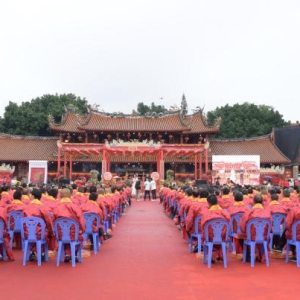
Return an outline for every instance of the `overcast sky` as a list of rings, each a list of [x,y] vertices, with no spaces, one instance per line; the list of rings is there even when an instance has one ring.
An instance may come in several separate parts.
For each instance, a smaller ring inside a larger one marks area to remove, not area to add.
[[[1,39],[0,54],[0,116],[10,100],[19,104],[47,93],[73,93],[88,100],[89,104],[98,103],[101,109],[110,112],[121,111],[129,113],[136,108],[138,102],[163,104],[168,108],[174,104],[180,105],[181,98],[184,91],[190,109],[200,106],[207,112],[223,105],[247,102],[272,106],[282,114],[285,120],[299,121],[300,78],[300,0],[278,0],[209,0],[205,1],[173,0],[122,0],[118,1],[86,0],[79,1],[73,0],[12,0],[0,5],[0,35]]]

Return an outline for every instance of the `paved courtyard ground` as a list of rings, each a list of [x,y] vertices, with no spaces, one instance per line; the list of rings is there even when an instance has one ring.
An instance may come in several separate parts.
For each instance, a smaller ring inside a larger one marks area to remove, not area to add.
[[[16,251],[16,262],[0,262],[0,291],[1,299],[101,299],[123,300],[132,299],[180,299],[185,300],[202,299],[299,299],[300,291],[300,272],[295,263],[285,264],[283,260],[271,259],[271,264],[268,269],[265,264],[257,263],[253,269],[246,263],[229,258],[228,268],[224,269],[222,263],[215,263],[210,270],[193,254],[189,254],[187,244],[181,239],[181,234],[171,220],[166,217],[160,204],[156,202],[134,202],[117,224],[113,238],[106,241],[97,255],[92,254],[73,269],[69,263],[63,263],[57,268],[55,258],[39,267],[33,262],[29,262],[26,266],[22,266],[22,251]]]

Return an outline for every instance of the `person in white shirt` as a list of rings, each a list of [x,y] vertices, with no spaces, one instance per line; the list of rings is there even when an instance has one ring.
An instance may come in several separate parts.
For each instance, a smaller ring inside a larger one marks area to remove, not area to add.
[[[138,180],[138,179],[137,175],[134,175],[132,182],[131,190],[132,196],[135,196],[136,194],[136,190],[135,185]]]
[[[154,179],[151,179],[151,180],[150,184],[151,183],[150,187],[152,196],[152,200],[156,200],[157,196],[156,198],[156,183]]]
[[[149,197],[149,201],[151,201],[150,192],[151,187],[151,183],[147,177],[146,180],[144,184],[144,201],[146,201],[147,194]]]

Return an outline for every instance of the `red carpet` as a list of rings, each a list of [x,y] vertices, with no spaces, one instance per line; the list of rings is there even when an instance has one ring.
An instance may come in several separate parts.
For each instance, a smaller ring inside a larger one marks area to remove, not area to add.
[[[181,234],[162,211],[162,206],[154,202],[134,202],[121,219],[114,231],[114,237],[105,242],[97,256],[93,254],[73,269],[70,263],[62,263],[60,267],[56,267],[55,258],[39,267],[31,261],[23,268],[21,251],[15,251],[16,262],[0,262],[0,291],[2,299],[136,299],[244,299],[298,299],[300,291],[300,271],[294,263],[285,264],[283,260],[271,259],[271,264],[268,269],[265,264],[257,263],[253,269],[248,263],[244,264],[240,261],[229,259],[228,269],[224,269],[222,263],[215,263],[210,270],[193,254],[189,254],[187,245],[181,238]]]

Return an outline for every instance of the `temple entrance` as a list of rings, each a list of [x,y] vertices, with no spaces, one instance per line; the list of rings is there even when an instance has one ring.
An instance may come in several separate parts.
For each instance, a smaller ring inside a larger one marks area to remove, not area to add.
[[[89,172],[93,169],[99,171],[103,175],[108,172],[120,177],[133,175],[137,173],[141,175],[149,175],[153,172],[158,172],[160,180],[164,180],[166,172],[169,168],[175,171],[175,179],[179,179],[183,173],[187,178],[196,180],[202,177],[202,166],[205,165],[205,174],[208,170],[208,146],[202,144],[192,145],[173,145],[161,143],[145,142],[140,143],[136,142],[122,143],[115,141],[111,143],[107,142],[104,144],[90,144],[86,143],[78,144],[64,143],[58,142],[58,155],[57,174],[67,179],[68,173],[70,179],[77,175],[75,164],[72,162],[78,162],[79,159],[85,161],[81,168],[83,173]]]

